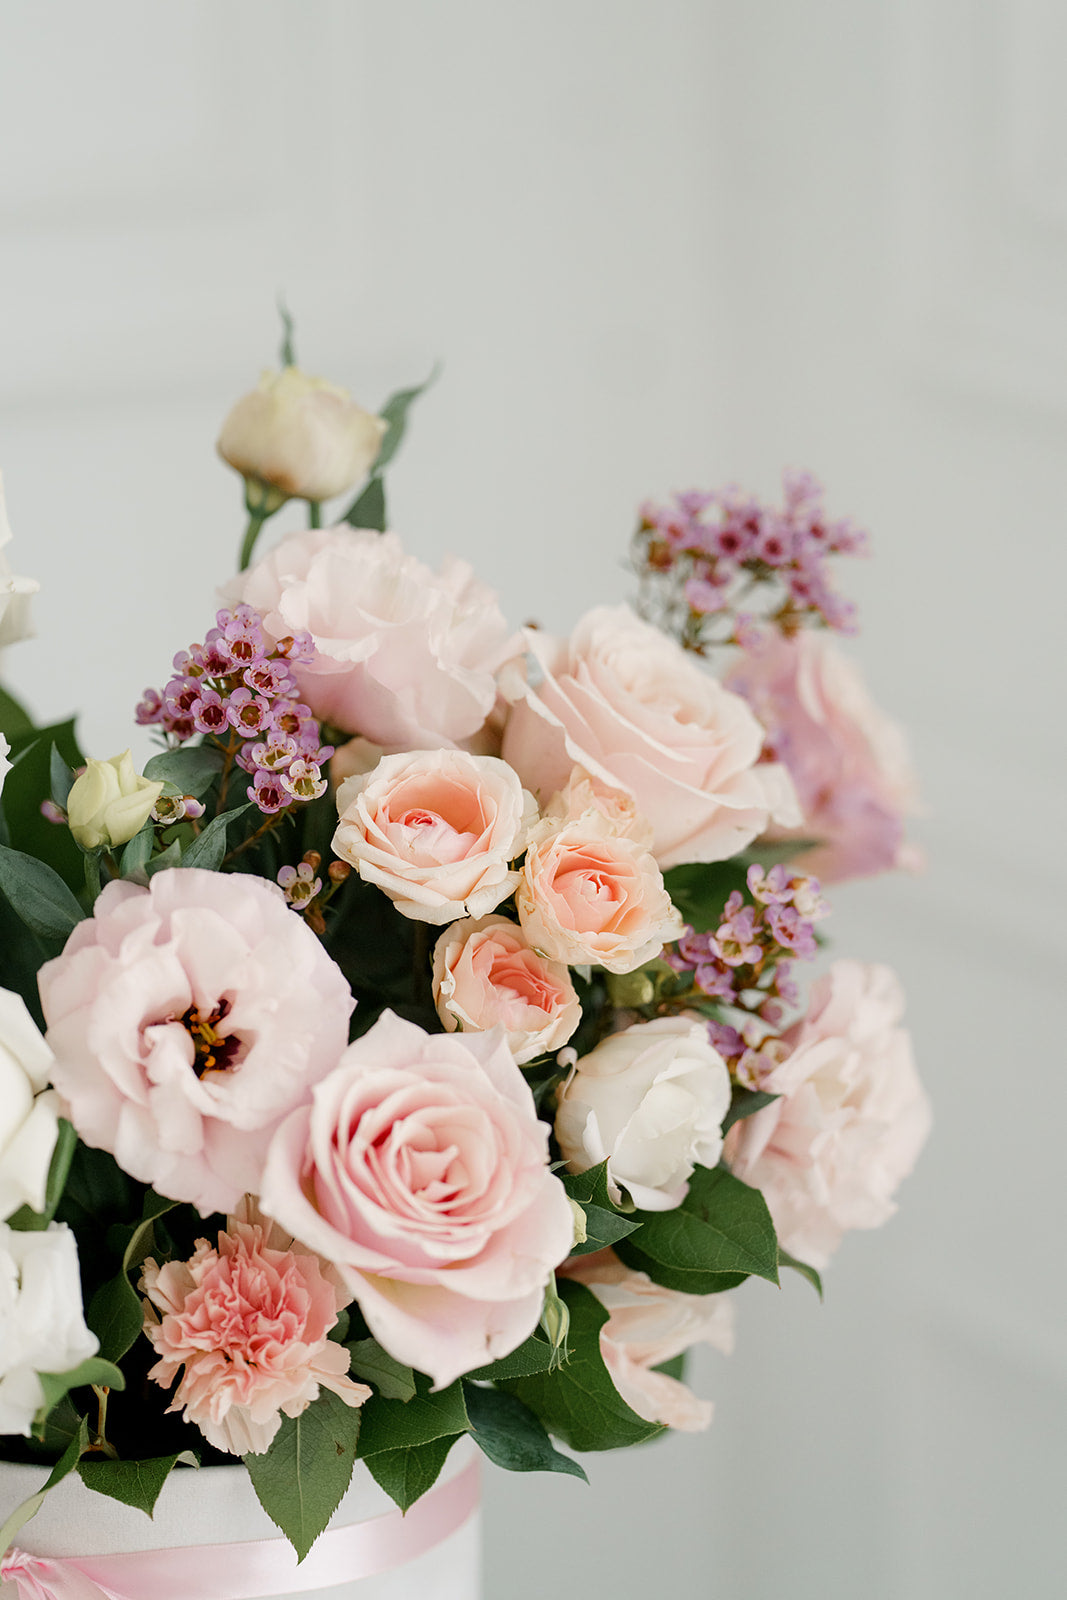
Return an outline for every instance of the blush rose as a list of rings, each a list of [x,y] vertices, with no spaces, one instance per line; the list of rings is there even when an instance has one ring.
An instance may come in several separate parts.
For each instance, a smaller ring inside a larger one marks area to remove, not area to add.
[[[467,914],[476,917],[491,911],[514,891],[519,875],[508,864],[522,853],[537,807],[509,766],[498,758],[474,756],[457,750],[432,750],[385,756],[371,772],[347,778],[337,793],[340,820],[332,843],[336,853],[357,869],[364,880],[379,885],[402,914],[417,920],[442,924]]]
[[[364,1036],[349,1046],[336,1070],[315,1089],[313,1104],[293,1114],[281,1127],[270,1151],[261,1197],[263,1208],[338,1268],[375,1337],[396,1358],[428,1374],[439,1387],[510,1352],[532,1332],[540,1317],[546,1281],[571,1248],[574,1216],[562,1185],[548,1168],[548,1127],[538,1121],[529,1089],[500,1032],[434,1036],[387,1011]]]
[[[581,1007],[566,965],[541,955],[531,948],[521,929],[504,916],[490,915],[482,918],[455,922],[436,942],[433,961],[433,994],[438,1013],[447,1031],[486,1031],[496,1026],[504,1028],[508,1045],[519,1065],[564,1046],[581,1020]]]
[[[624,607],[597,607],[580,621],[569,641],[559,642],[532,630],[526,640],[542,676],[513,706],[504,734],[503,754],[542,801],[565,786],[575,763],[603,785],[629,794],[653,828],[655,856],[663,869],[680,863],[726,859],[746,847],[774,818],[787,827],[800,821],[790,779],[781,766],[759,761],[765,733],[747,704],[701,669],[674,641]]]

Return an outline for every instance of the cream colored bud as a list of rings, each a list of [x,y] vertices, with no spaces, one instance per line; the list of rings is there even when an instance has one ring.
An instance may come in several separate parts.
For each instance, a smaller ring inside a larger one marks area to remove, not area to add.
[[[76,841],[86,850],[116,847],[129,841],[142,828],[164,788],[163,782],[153,782],[138,774],[133,763],[131,752],[127,751],[104,762],[89,758],[85,772],[72,784],[67,804],[69,826]]]
[[[282,496],[318,502],[340,495],[364,480],[376,460],[386,428],[385,422],[357,405],[343,389],[324,380],[307,376],[295,366],[263,373],[258,388],[238,400],[224,421],[216,447],[221,457],[254,484],[270,486]]]
[[[574,1225],[573,1247],[585,1244],[588,1238],[586,1213],[581,1204],[570,1197],[569,1202],[572,1210]]]

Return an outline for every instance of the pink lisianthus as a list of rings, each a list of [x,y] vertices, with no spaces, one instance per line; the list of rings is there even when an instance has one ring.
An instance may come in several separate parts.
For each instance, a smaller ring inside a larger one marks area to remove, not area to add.
[[[548,1127],[537,1119],[532,1096],[500,1032],[432,1036],[387,1010],[366,1034],[349,1046],[336,1070],[314,1090],[313,1106],[295,1112],[283,1125],[271,1146],[261,1196],[262,1207],[336,1265],[375,1337],[395,1357],[430,1375],[439,1387],[510,1352],[534,1330],[541,1313],[545,1283],[573,1244],[573,1213],[562,1184],[548,1168]]]
[[[567,783],[576,763],[597,783],[629,795],[654,830],[653,852],[662,869],[681,863],[723,860],[735,854],[765,830],[771,817],[788,827],[800,820],[789,776],[779,765],[759,761],[765,733],[746,703],[709,675],[672,639],[624,606],[595,608],[580,621],[568,642],[530,631],[527,641],[542,676],[514,705],[504,733],[503,756],[544,803]]]
[[[467,563],[448,557],[438,573],[404,551],[397,534],[339,527],[293,533],[229,585],[227,597],[247,602],[263,614],[265,629],[274,640],[307,631],[316,645],[314,660],[293,665],[301,695],[317,718],[392,750],[449,746],[477,735],[495,706],[498,671],[519,654],[518,641],[510,634],[493,592],[478,581]]]
[[[728,676],[728,686],[744,696],[767,729],[775,753],[792,776],[804,819],[794,830],[772,830],[773,837],[799,837],[821,841],[817,849],[803,854],[803,867],[826,884],[914,865],[919,856],[904,841],[904,818],[917,810],[916,783],[903,733],[872,701],[858,669],[828,635],[802,632],[789,640],[776,634],[742,656]]]
[[[791,1054],[760,1081],[762,1089],[781,1097],[752,1116],[734,1124],[727,1136],[724,1156],[736,1176],[762,1191],[784,1249],[817,1268],[825,1266],[846,1230],[881,1226],[894,1212],[896,1187],[912,1169],[930,1129],[931,1110],[915,1069],[909,1034],[899,1026],[904,997],[895,975],[887,967],[840,959],[813,988],[809,1013],[783,1036]]]
[[[345,1047],[353,1001],[347,982],[303,919],[291,915],[282,890],[254,876],[175,868],[154,874],[147,888],[114,881],[98,897],[93,916],[77,925],[61,955],[41,968],[39,984],[54,1062],[52,1078],[72,1123],[86,1144],[109,1150],[127,1173],[173,1199],[192,1202],[204,1214],[232,1209],[244,1193],[257,1191],[268,1144],[281,1119],[310,1097],[311,1086],[333,1069]]]
[[[680,1431],[702,1431],[712,1423],[713,1405],[696,1397],[685,1384],[655,1369],[698,1343],[708,1343],[727,1356],[734,1348],[734,1304],[729,1294],[693,1295],[669,1289],[653,1282],[645,1273],[627,1269],[609,1249],[570,1260],[562,1270],[565,1275],[588,1286],[610,1315],[600,1331],[600,1354],[621,1397],[642,1418]]]
[[[236,1455],[264,1453],[280,1427],[282,1414],[295,1419],[327,1387],[353,1408],[371,1397],[371,1388],[348,1377],[349,1350],[327,1337],[349,1297],[333,1268],[245,1203],[218,1236],[217,1249],[201,1238],[191,1259],[160,1265],[148,1258],[140,1285],[145,1295],[145,1333],[160,1359],[147,1375],[167,1389],[184,1369],[169,1411],[181,1411],[217,1449]]]
[[[433,994],[438,1013],[447,1031],[485,1031],[498,1026],[505,1028],[508,1045],[519,1065],[564,1046],[582,1020],[580,1003],[565,964],[548,958],[531,948],[520,927],[501,915],[455,922],[436,942],[433,961]]]

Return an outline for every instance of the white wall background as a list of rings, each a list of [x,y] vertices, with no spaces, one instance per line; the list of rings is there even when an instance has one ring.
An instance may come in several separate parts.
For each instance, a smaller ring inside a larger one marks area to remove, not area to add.
[[[745,1292],[738,1355],[697,1362],[697,1382],[719,1405],[713,1432],[591,1462],[591,1490],[564,1479],[490,1477],[487,1600],[526,1600],[566,1590],[617,1599],[683,1592],[709,1600],[987,1600],[1061,1595],[1065,1413],[1062,1134],[1067,1108],[1062,1047],[1064,435],[1067,418],[1067,15],[1056,0],[483,0],[352,0],[187,0],[182,6],[0,0],[0,449],[20,569],[40,577],[39,638],[8,656],[3,671],[43,714],[83,707],[88,748],[109,755],[129,738],[127,707],[207,621],[213,586],[230,574],[240,525],[239,486],[211,456],[220,416],[276,352],[275,291],[297,312],[301,360],[373,403],[445,360],[391,483],[395,527],[427,558],[454,547],[499,588],[510,615],[566,628],[589,603],[626,594],[625,545],[641,497],[733,477],[771,493],[782,463],[809,464],[875,535],[875,561],[843,574],[862,604],[864,661],[878,698],[910,724],[928,798],[926,877],[860,886],[836,896],[838,949],[899,967],[938,1120],[934,1140],[889,1229],[845,1242],[821,1309],[803,1284]]]

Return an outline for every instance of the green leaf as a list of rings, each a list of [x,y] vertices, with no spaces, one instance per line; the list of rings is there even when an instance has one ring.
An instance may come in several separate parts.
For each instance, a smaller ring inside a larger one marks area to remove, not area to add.
[[[19,1231],[44,1231],[53,1219],[66,1183],[78,1137],[67,1119],[59,1118],[56,1142],[51,1159],[47,1183],[44,1210],[38,1214],[25,1205],[8,1219],[9,1226]]]
[[[218,816],[184,849],[181,862],[182,868],[198,868],[215,871],[220,867],[226,853],[227,830],[232,822],[252,808],[251,801]]]
[[[130,1283],[129,1273],[142,1263],[153,1247],[155,1220],[175,1208],[176,1203],[149,1190],[146,1194],[141,1221],[134,1230],[125,1249],[120,1271],[102,1284],[93,1295],[86,1317],[88,1325],[98,1338],[101,1353],[107,1360],[118,1361],[132,1347],[142,1330],[144,1317],[141,1299]]]
[[[176,869],[184,864],[181,844],[179,840],[173,840],[163,852],[150,858],[145,869],[149,877],[162,870]]]
[[[372,1338],[348,1343],[346,1347],[351,1353],[351,1375],[371,1385],[383,1399],[406,1402],[415,1397],[416,1387],[411,1367],[398,1362]]]
[[[0,846],[0,889],[26,926],[34,933],[45,939],[64,942],[86,914],[63,879],[42,860],[9,847]]]
[[[803,852],[817,847],[822,841],[809,839],[794,839],[783,841],[759,841],[750,846],[737,860],[746,867],[751,864],[757,864],[765,871],[775,864],[799,862],[799,858]]]
[[[125,1389],[125,1379],[118,1367],[97,1355],[82,1362],[78,1366],[63,1373],[52,1373],[42,1372],[38,1374],[44,1398],[34,1424],[41,1429],[49,1413],[71,1390],[90,1385],[121,1391]]]
[[[74,771],[62,755],[54,741],[50,751],[50,791],[52,801],[62,809],[66,808],[70,790],[73,785],[75,777]]]
[[[722,1168],[695,1168],[686,1198],[679,1207],[663,1212],[639,1213],[643,1227],[638,1240],[624,1239],[615,1248],[625,1264],[645,1272],[662,1286],[696,1294],[716,1293],[735,1286],[744,1276],[755,1275],[778,1284],[778,1247],[775,1231],[763,1195]]]
[[[0,687],[0,732],[6,736],[9,742],[34,730],[33,720],[29,713],[11,693]]]
[[[439,1438],[464,1432],[469,1426],[461,1384],[456,1382],[440,1392],[431,1392],[429,1379],[418,1373],[415,1378],[417,1394],[408,1401],[390,1400],[377,1395],[364,1404],[359,1453],[362,1459],[389,1450],[417,1448]]]
[[[388,425],[375,464],[375,472],[379,475],[394,457],[405,435],[408,412],[411,406],[434,382],[439,374],[440,368],[436,363],[428,378],[421,384],[394,393],[381,408],[379,415]]]
[[[570,1312],[570,1357],[566,1364],[554,1371],[505,1382],[503,1386],[540,1419],[546,1428],[576,1450],[601,1450],[636,1444],[663,1431],[660,1425],[646,1421],[633,1412],[616,1390],[600,1353],[599,1333],[609,1314],[587,1287],[565,1278],[559,1282],[559,1292]]]
[[[550,1370],[555,1360],[555,1351],[548,1341],[534,1334],[507,1356],[468,1375],[470,1379],[493,1380],[525,1377]]]
[[[283,296],[279,294],[277,302],[277,307],[282,324],[283,334],[279,354],[280,363],[283,368],[296,366],[296,360],[294,338],[294,319],[289,311]]]
[[[816,1291],[820,1299],[823,1299],[823,1288],[820,1274],[814,1267],[794,1257],[779,1247],[779,1265],[797,1272],[809,1282]]]
[[[68,828],[50,821],[41,813],[41,803],[50,795],[52,775],[51,747],[56,746],[62,758],[74,769],[84,764],[84,758],[78,746],[72,719],[37,730],[31,730],[11,740],[14,769],[6,775],[3,792],[3,803],[12,847],[51,865],[72,889],[79,890],[83,877],[83,856]]]
[[[457,1433],[450,1436],[442,1436],[417,1447],[392,1450],[376,1453],[367,1460],[367,1467],[377,1483],[394,1501],[402,1512],[406,1512],[436,1482],[452,1447],[461,1435]]]
[[[542,1423],[517,1397],[494,1388],[465,1383],[464,1390],[473,1439],[484,1454],[498,1466],[515,1472],[548,1471],[572,1475],[589,1482],[584,1469],[575,1461],[559,1452],[553,1447]]]
[[[713,931],[720,925],[725,904],[731,892],[746,889],[746,867],[737,860],[707,864],[701,863],[680,865],[669,869],[664,875],[664,882],[673,903],[689,925],[698,933]]]
[[[369,529],[381,532],[385,530],[387,518],[384,485],[382,479],[376,474],[369,479],[363,490],[347,511],[343,520],[353,527]]]
[[[145,873],[155,845],[155,828],[150,820],[128,842],[124,848],[120,860],[120,872],[123,878],[130,878]]]
[[[561,1180],[569,1197],[582,1205],[586,1218],[587,1239],[573,1247],[572,1254],[577,1255],[594,1252],[616,1242],[635,1231],[640,1225],[640,1219],[632,1214],[626,1214],[612,1202],[608,1191],[605,1161],[581,1174],[561,1174]]]
[[[87,1488],[140,1510],[151,1516],[166,1480],[177,1463],[196,1466],[200,1464],[191,1452],[185,1451],[161,1457],[137,1460],[81,1460],[78,1466],[79,1475]]]
[[[154,781],[161,781],[172,784],[181,794],[199,797],[208,791],[222,770],[224,760],[222,752],[211,746],[199,745],[164,751],[152,757],[144,767],[144,776]]]
[[[328,1523],[350,1483],[361,1426],[361,1410],[351,1407],[325,1387],[317,1399],[298,1418],[283,1417],[279,1430],[266,1453],[243,1456],[256,1493],[264,1510],[291,1542],[301,1562]]]
[[[731,1103],[722,1124],[722,1131],[724,1135],[734,1123],[751,1116],[776,1100],[780,1096],[764,1091],[753,1091],[734,1084],[732,1091]]]
[[[82,1417],[78,1431],[40,1489],[28,1498],[14,1510],[0,1529],[0,1555],[5,1553],[22,1527],[39,1509],[48,1491],[54,1487],[75,1468],[80,1457],[89,1445],[88,1425]]]

